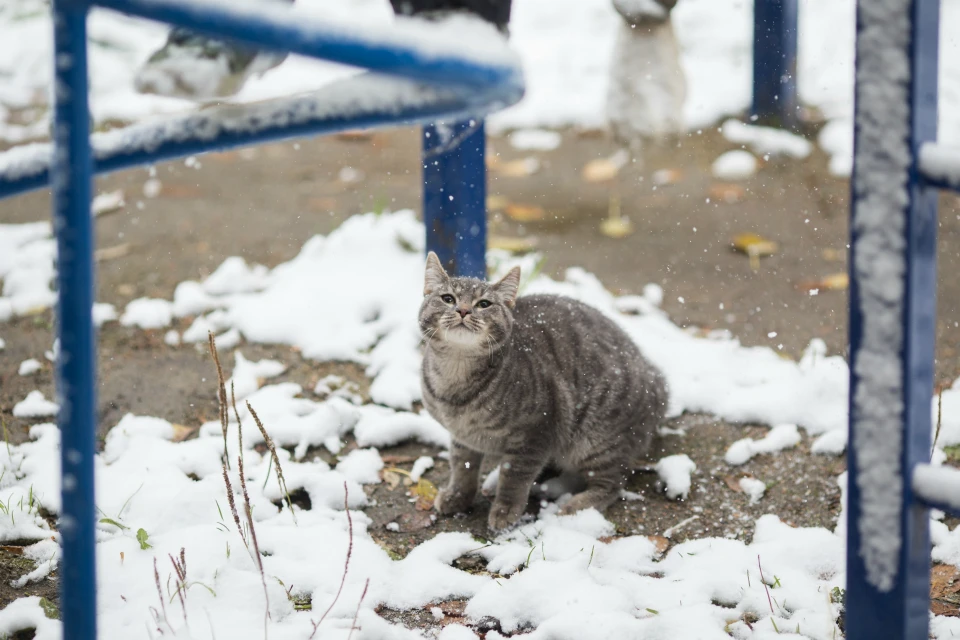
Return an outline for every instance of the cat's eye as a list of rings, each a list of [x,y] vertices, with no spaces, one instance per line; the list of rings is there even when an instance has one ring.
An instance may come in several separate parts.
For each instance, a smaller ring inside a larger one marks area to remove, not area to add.
[[[490,307],[492,303],[489,300],[483,299],[476,304],[477,307],[482,309]]]
[[[455,297],[449,294],[445,294],[441,296],[441,300],[446,303],[449,304],[453,304],[455,301]]]

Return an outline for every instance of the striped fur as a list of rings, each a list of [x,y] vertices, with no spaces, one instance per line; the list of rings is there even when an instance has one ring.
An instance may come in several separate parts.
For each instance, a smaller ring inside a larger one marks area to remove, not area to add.
[[[427,259],[424,297],[419,316],[425,347],[421,378],[425,408],[452,434],[450,484],[440,492],[435,505],[442,514],[466,511],[474,502],[482,459],[490,455],[501,462],[500,480],[488,523],[496,531],[513,524],[524,511],[534,479],[549,464],[582,474],[588,486],[564,507],[568,514],[592,506],[602,511],[618,497],[636,458],[648,452],[656,428],[664,416],[668,397],[663,375],[644,358],[634,343],[612,320],[585,304],[561,296],[535,295],[516,298],[520,273],[516,268],[498,283],[447,276],[433,253]]]

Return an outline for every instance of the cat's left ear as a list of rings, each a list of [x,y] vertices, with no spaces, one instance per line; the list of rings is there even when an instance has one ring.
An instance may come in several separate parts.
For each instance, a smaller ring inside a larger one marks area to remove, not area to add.
[[[515,266],[499,281],[492,286],[497,291],[504,297],[504,301],[507,306],[513,307],[518,293],[521,272],[519,266]]]
[[[438,289],[449,280],[449,276],[443,268],[436,253],[432,251],[428,253],[425,272],[424,291],[424,296],[429,295]]]

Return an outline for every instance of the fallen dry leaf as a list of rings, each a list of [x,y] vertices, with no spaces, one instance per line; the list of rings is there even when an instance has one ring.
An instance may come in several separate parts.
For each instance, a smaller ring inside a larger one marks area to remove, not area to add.
[[[380,472],[381,477],[391,491],[397,488],[401,482],[401,476],[397,473],[389,469],[385,469]]]
[[[123,243],[115,246],[96,249],[94,257],[96,262],[100,262],[118,258],[125,256],[129,253],[130,247],[129,243]]]
[[[846,249],[840,249],[826,248],[822,250],[822,258],[827,261],[841,261],[846,259],[847,253]]]
[[[659,555],[661,555],[666,552],[670,545],[670,540],[664,536],[654,535],[646,536],[655,546]]]
[[[514,204],[510,203],[504,208],[504,212],[508,217],[517,222],[529,222],[542,220],[545,216],[545,211],[542,207],[535,205],[530,205]]]
[[[651,178],[653,183],[658,186],[665,186],[675,184],[682,180],[683,174],[681,170],[677,169],[668,168],[658,170],[653,173]]]
[[[726,203],[731,204],[740,202],[744,200],[746,193],[744,188],[739,185],[726,183],[717,183],[712,185],[709,192],[711,198]]]
[[[323,212],[323,213],[335,211],[337,207],[337,199],[332,197],[315,196],[317,197],[310,197],[306,203],[308,208],[312,211]]]
[[[742,490],[739,484],[739,478],[732,475],[728,475],[723,477],[723,481],[729,488],[735,492],[741,492]]]
[[[827,276],[820,281],[823,289],[824,288],[831,290],[844,290],[848,288],[849,284],[849,275],[845,271]]]
[[[401,533],[408,533],[425,529],[433,525],[435,521],[431,513],[423,510],[407,512],[400,515],[396,520],[399,527],[398,531]]]
[[[162,195],[169,198],[195,198],[204,195],[201,189],[193,185],[177,184],[164,184]]]
[[[754,233],[742,233],[735,236],[732,240],[732,245],[734,249],[747,255],[750,259],[751,267],[755,270],[759,268],[759,258],[772,255],[778,251],[779,247],[777,242],[765,238]]]
[[[517,237],[496,236],[492,235],[488,237],[488,249],[498,249],[508,251],[514,253],[524,253],[532,251],[536,248],[537,242],[535,238],[529,237],[522,238]]]
[[[502,210],[509,205],[509,201],[505,196],[499,195],[488,195],[486,202],[487,211],[497,211]]]
[[[847,272],[842,272],[829,275],[817,281],[808,281],[802,282],[797,286],[802,290],[807,291],[822,290],[835,290],[839,291],[846,290],[849,285],[849,277]]]
[[[524,158],[505,162],[497,162],[490,167],[491,171],[501,177],[527,177],[539,171],[541,164],[537,158],[533,157]]]
[[[179,424],[173,424],[174,435],[171,440],[174,442],[181,442],[187,439],[199,430],[199,425],[195,426],[190,426]]]
[[[0,545],[0,549],[8,553],[15,555],[23,555],[24,551],[24,547],[15,545]]]
[[[629,219],[623,216],[617,216],[605,218],[600,225],[600,230],[602,234],[610,238],[619,239],[630,235],[633,231],[633,226]]]
[[[952,565],[939,564],[933,566],[931,570],[930,607],[932,612],[937,615],[960,617],[960,572]]]
[[[380,456],[384,463],[392,466],[394,465],[414,462],[417,458],[415,456],[392,454],[384,454]]]
[[[593,160],[587,163],[584,167],[582,174],[585,181],[594,183],[607,182],[614,179],[629,160],[629,153],[624,150],[620,150],[609,157]]]
[[[432,509],[434,501],[438,492],[437,487],[431,482],[425,478],[421,478],[411,491],[412,495],[416,496],[417,500],[415,506],[417,510],[424,511],[428,511]]]

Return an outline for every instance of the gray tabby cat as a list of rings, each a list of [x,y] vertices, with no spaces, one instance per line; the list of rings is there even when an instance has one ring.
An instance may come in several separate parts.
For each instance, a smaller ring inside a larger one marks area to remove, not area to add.
[[[664,416],[668,397],[663,375],[645,359],[631,339],[611,320],[585,304],[561,296],[533,295],[517,298],[521,272],[517,266],[497,283],[487,283],[473,278],[449,277],[432,251],[427,258],[424,295],[418,319],[425,344],[421,381],[425,408],[452,433],[450,483],[438,493],[435,506],[443,515],[466,511],[473,504],[484,455],[501,460],[499,483],[487,522],[496,531],[514,524],[524,512],[533,483],[548,464],[583,475],[587,488],[574,496],[562,511],[569,514],[592,506],[602,511],[619,497],[636,457],[648,451],[655,430]]]

